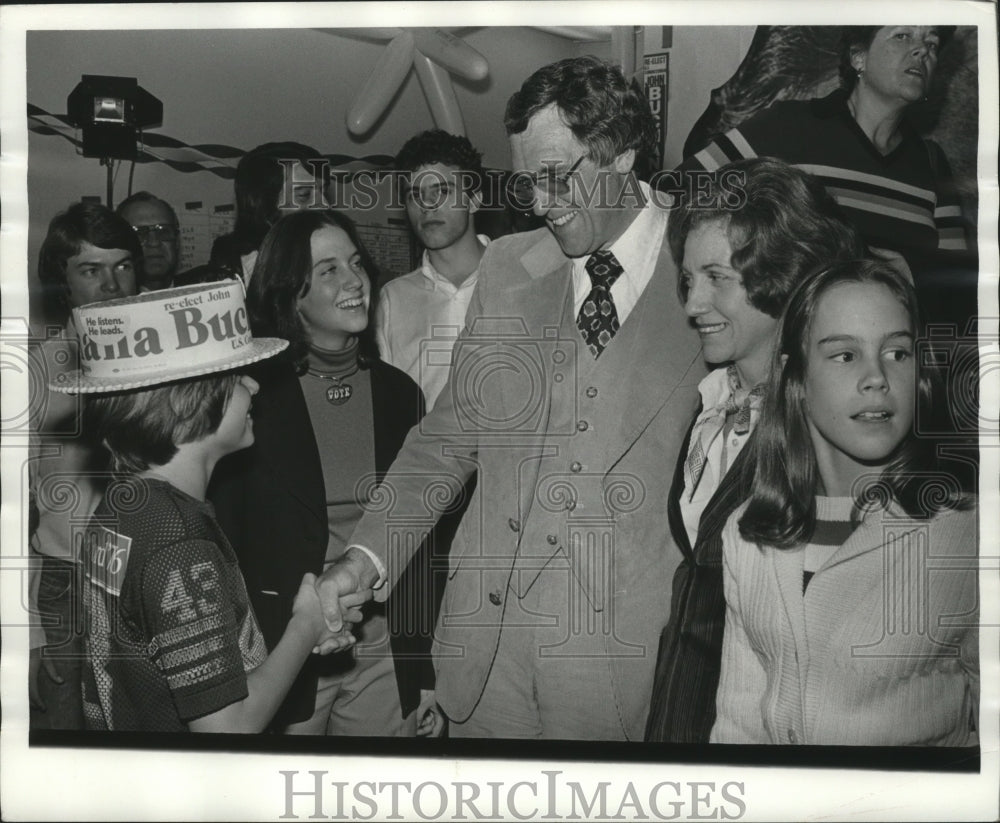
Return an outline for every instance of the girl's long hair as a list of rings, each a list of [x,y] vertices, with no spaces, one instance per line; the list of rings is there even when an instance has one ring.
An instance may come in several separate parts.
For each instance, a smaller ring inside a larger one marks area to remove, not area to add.
[[[746,511],[738,523],[743,539],[777,548],[792,548],[811,539],[816,525],[815,497],[820,481],[815,452],[807,420],[804,385],[808,359],[809,334],[820,299],[832,287],[841,283],[874,283],[886,286],[906,308],[916,339],[921,328],[917,296],[911,284],[888,262],[869,260],[858,260],[833,264],[800,284],[792,294],[781,320],[771,373],[758,424],[748,444],[745,483],[752,491]],[[894,504],[911,516],[929,516],[945,508],[965,507],[956,483],[951,485],[935,466],[935,441],[911,431],[897,448],[877,479],[872,478],[855,492],[855,516],[870,507]],[[937,376],[916,357],[918,373],[914,424],[928,417]]]
[[[359,334],[359,363],[364,369],[380,358],[375,333],[378,273],[374,261],[362,242],[353,222],[343,214],[332,210],[303,209],[282,217],[264,237],[248,288],[247,303],[253,335],[279,337],[289,341],[289,347],[281,357],[293,362],[299,374],[305,370],[310,339],[297,309],[298,299],[306,294],[310,288],[312,268],[311,239],[315,231],[330,226],[343,230],[357,249],[370,282],[370,293],[367,328]]]

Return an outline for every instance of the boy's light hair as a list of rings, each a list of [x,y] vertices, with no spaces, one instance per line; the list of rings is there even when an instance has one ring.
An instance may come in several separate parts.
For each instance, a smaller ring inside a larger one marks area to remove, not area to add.
[[[110,453],[111,471],[122,474],[133,474],[166,464],[177,454],[179,445],[200,440],[212,434],[218,429],[240,375],[236,372],[226,372],[147,388],[100,395],[87,395],[84,407],[84,431]]]

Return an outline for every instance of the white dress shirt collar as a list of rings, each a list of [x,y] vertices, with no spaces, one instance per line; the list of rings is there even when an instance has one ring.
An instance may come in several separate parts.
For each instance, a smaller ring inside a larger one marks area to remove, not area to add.
[[[623,273],[611,288],[619,320],[623,324],[634,307],[652,276],[665,236],[669,212],[654,205],[648,184],[640,181],[639,186],[647,202],[620,237],[609,248],[623,267]],[[589,255],[573,259],[574,311],[578,313],[592,287],[591,281],[585,267]]]
[[[435,269],[430,260],[429,251],[425,250],[423,254],[420,270],[423,275],[430,283],[432,289],[441,288],[448,293],[453,293],[461,289],[472,289],[478,281],[479,271],[479,266],[458,286]],[[479,234],[477,238],[482,248],[488,246],[490,239],[487,235]]]

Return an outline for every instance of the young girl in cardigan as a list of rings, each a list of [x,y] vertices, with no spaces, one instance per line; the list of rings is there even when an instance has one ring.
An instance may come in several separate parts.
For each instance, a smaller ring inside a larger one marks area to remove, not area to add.
[[[857,261],[831,266],[805,282],[793,294],[786,309],[760,422],[751,444],[754,472],[752,499],[729,519],[723,535],[727,616],[713,742],[840,745],[976,745],[979,701],[976,508],[947,475],[935,469],[931,443],[915,434],[917,415],[930,404],[930,382],[914,355],[919,318],[913,287],[885,263]]]

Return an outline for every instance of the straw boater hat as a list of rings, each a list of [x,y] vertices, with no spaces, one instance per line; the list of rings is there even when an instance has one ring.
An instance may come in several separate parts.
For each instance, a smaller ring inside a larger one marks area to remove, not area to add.
[[[242,283],[238,279],[167,289],[78,307],[72,311],[79,347],[80,369],[56,375],[50,383],[50,389],[64,393],[102,393],[136,389],[243,367],[279,353],[288,345],[287,341],[274,338],[253,338],[249,326]]]

